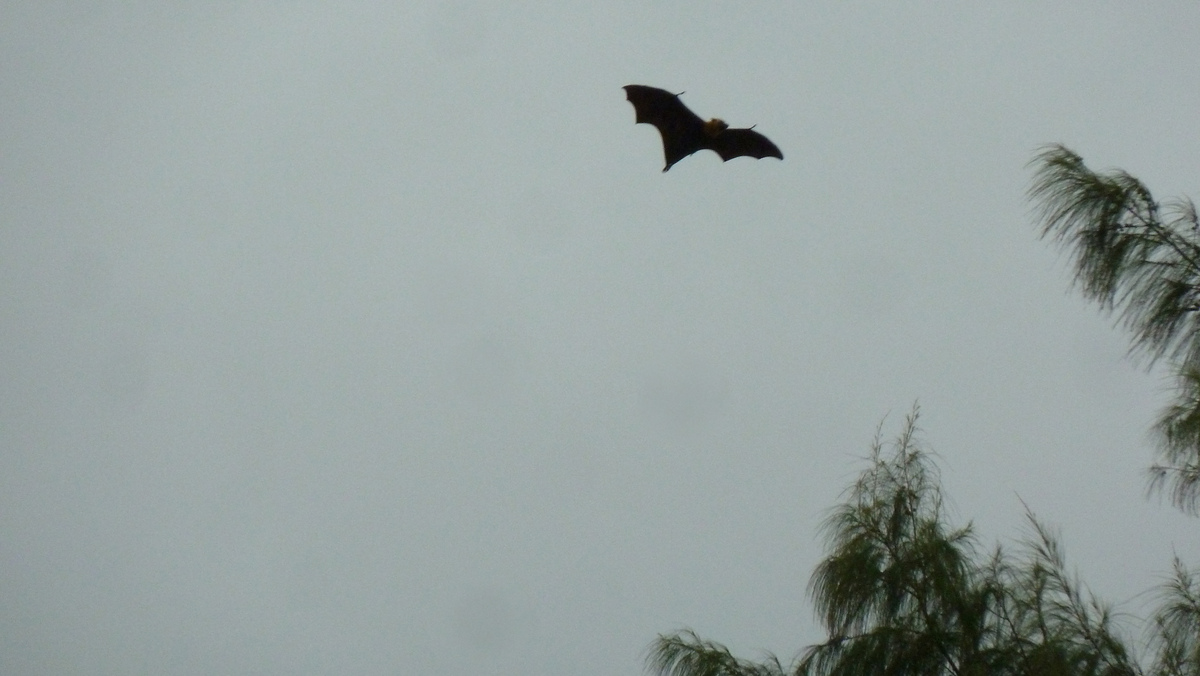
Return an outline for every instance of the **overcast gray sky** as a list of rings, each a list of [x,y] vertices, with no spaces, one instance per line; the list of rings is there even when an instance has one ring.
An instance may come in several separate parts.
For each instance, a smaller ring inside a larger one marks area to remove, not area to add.
[[[1126,336],[1070,289],[1066,261],[1037,235],[1024,194],[1037,147],[1062,141],[1096,167],[1123,167],[1162,196],[1199,195],[1200,5],[1193,2],[1033,3],[568,2],[462,2],[2,3],[0,24],[0,670],[7,674],[636,674],[655,634],[689,626],[751,658],[768,649],[786,658],[820,638],[804,591],[822,551],[817,525],[858,471],[879,420],[891,435],[916,399],[958,517],[974,520],[985,543],[1022,534],[1022,501],[1061,532],[1070,561],[1098,594],[1136,609],[1177,553],[1200,564],[1195,521],[1143,495],[1148,429],[1169,383],[1125,358]],[[691,156],[663,175],[659,134],[635,119],[620,87],[634,82],[677,90],[697,113],[760,129],[783,149],[785,161]]]

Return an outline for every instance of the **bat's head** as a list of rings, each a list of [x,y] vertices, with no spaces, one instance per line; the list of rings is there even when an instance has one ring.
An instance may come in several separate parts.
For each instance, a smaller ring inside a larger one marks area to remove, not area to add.
[[[709,138],[714,138],[730,126],[721,119],[713,118],[704,123],[704,132]]]

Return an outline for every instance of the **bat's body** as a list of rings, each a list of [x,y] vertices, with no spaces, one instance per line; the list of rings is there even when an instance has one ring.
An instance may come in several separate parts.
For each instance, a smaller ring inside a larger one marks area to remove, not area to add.
[[[689,110],[676,95],[662,89],[641,85],[624,86],[629,101],[633,104],[637,123],[650,123],[658,129],[662,137],[666,164],[664,172],[680,160],[700,150],[709,149],[718,153],[725,162],[740,155],[756,158],[773,157],[783,159],[782,151],[765,137],[752,129],[729,128],[725,122],[715,118],[706,122]]]

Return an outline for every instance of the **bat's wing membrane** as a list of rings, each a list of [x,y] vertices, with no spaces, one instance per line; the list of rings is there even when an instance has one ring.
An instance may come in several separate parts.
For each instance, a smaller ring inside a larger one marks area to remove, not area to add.
[[[782,153],[778,147],[763,135],[751,129],[739,129],[731,128],[725,130],[712,140],[708,147],[717,152],[724,162],[739,156],[747,156],[759,159],[767,157],[773,157],[783,159]]]
[[[665,126],[674,127],[682,123],[702,127],[704,122],[683,104],[677,95],[662,89],[641,85],[629,85],[624,87],[627,93],[627,98],[635,107],[636,123],[649,123],[661,129]]]
[[[677,95],[662,89],[641,85],[629,85],[624,87],[628,100],[634,105],[636,122],[652,124],[658,129],[662,138],[667,169],[676,162],[704,147],[704,121],[684,105]]]

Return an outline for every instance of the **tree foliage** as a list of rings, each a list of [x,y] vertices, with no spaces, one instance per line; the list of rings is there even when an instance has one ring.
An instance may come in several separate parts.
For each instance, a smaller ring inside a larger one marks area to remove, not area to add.
[[[870,467],[851,488],[847,502],[833,510],[823,526],[831,554],[819,564],[810,581],[809,593],[831,639],[806,651],[797,670],[800,674],[895,673],[899,664],[907,674],[938,674],[946,664],[956,669],[981,659],[982,612],[992,591],[973,565],[976,549],[970,526],[954,528],[947,524],[936,470],[917,443],[914,414],[887,456],[878,435],[871,449]]]
[[[1167,488],[1175,505],[1194,513],[1200,504],[1200,222],[1195,205],[1188,199],[1159,204],[1141,181],[1122,171],[1099,173],[1088,168],[1080,156],[1060,145],[1047,146],[1034,158],[1035,173],[1029,196],[1037,205],[1043,236],[1054,239],[1073,258],[1075,280],[1085,295],[1116,315],[1133,334],[1133,350],[1154,362],[1164,358],[1173,363],[1178,380],[1177,399],[1164,410],[1154,428],[1163,463],[1151,467],[1151,489]]]
[[[776,658],[771,657],[760,663],[736,658],[724,646],[700,639],[694,632],[686,631],[678,634],[661,636],[652,646],[647,662],[653,672],[662,676],[784,676],[785,670]]]
[[[725,647],[688,632],[660,636],[651,648],[647,667],[658,676],[1023,676],[1200,676],[1200,586],[1178,562],[1174,578],[1162,587],[1161,609],[1153,621],[1148,644],[1154,652],[1149,670],[1141,666],[1114,610],[1091,595],[1068,569],[1056,537],[1027,511],[1029,535],[1012,550],[982,550],[970,524],[953,526],[944,504],[936,466],[919,441],[915,410],[894,442],[886,446],[875,436],[866,468],[823,524],[828,551],[810,578],[809,592],[828,639],[803,651],[788,668],[773,656],[759,662],[737,658]]]
[[[998,546],[984,552],[970,524],[954,526],[944,506],[936,465],[918,440],[915,409],[897,439],[885,448],[877,432],[865,470],[822,525],[829,551],[810,578],[809,593],[828,638],[804,650],[786,669],[774,655],[758,662],[737,658],[728,649],[688,631],[660,636],[649,651],[648,668],[660,676],[1200,676],[1200,580],[1176,558],[1173,575],[1158,588],[1158,607],[1146,624],[1145,641],[1137,645],[1127,637],[1127,619],[1093,596],[1068,569],[1057,538],[1028,511],[1029,535],[1009,552]],[[1200,509],[1200,216],[1187,199],[1160,205],[1142,183],[1125,172],[1096,173],[1068,148],[1053,145],[1038,153],[1030,198],[1037,204],[1043,237],[1050,237],[1071,254],[1077,286],[1133,333],[1132,349],[1153,364],[1163,359],[1173,366],[1178,385],[1175,401],[1163,411],[1154,427],[1162,461],[1150,468],[1152,490],[1167,489],[1174,504],[1193,513]]]
[[[1152,641],[1156,650],[1156,656],[1153,673],[1159,676],[1200,676],[1200,583],[1178,558],[1175,558],[1173,576],[1159,588],[1160,606],[1153,619]]]

